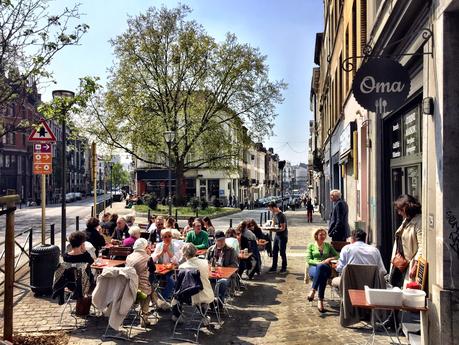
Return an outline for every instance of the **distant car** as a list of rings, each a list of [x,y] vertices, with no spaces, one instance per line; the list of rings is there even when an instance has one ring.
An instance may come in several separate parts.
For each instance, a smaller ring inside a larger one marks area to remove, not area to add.
[[[123,197],[123,194],[120,192],[114,192],[112,195],[113,201],[117,202],[122,201]]]
[[[75,193],[67,193],[65,196],[66,203],[67,202],[72,202],[76,200],[75,195]]]
[[[75,197],[76,200],[82,200],[82,193],[78,192],[74,192],[76,193],[73,193]]]

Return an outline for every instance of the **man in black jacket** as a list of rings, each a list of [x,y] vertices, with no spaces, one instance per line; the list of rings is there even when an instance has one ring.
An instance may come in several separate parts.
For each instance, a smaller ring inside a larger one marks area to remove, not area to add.
[[[338,190],[331,190],[330,193],[330,199],[333,203],[333,207],[330,216],[328,235],[332,238],[332,241],[346,241],[346,239],[350,234],[350,230],[348,222],[348,206],[346,202],[341,199],[341,192]]]

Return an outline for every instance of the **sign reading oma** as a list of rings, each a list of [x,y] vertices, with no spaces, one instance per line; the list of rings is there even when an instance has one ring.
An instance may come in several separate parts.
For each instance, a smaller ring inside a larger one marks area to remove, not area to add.
[[[385,58],[372,58],[363,64],[357,72],[353,81],[352,91],[357,102],[364,108],[370,111],[378,113],[385,113],[395,110],[404,104],[409,94],[411,86],[411,82],[409,74],[405,67],[396,61]]]

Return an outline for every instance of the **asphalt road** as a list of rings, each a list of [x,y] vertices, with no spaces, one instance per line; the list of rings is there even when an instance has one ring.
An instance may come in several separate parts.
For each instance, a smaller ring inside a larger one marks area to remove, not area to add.
[[[15,232],[17,233],[32,227],[38,231],[41,229],[41,206],[35,206],[15,210]],[[80,229],[84,228],[84,223],[90,216],[91,208],[94,198],[86,198],[86,199],[70,203],[67,204],[66,209],[67,229],[71,230],[75,228],[75,222],[76,216],[80,216]],[[48,231],[50,224],[54,223],[56,232],[61,230],[61,204],[55,204],[46,207],[46,227]],[[0,220],[0,234],[4,235],[5,229],[5,223],[6,217],[1,215]],[[98,202],[103,200],[104,196],[98,196]]]

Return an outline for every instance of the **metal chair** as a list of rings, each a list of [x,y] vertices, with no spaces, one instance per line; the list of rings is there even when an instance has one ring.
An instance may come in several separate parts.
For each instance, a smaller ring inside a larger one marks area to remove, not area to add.
[[[178,303],[177,306],[180,315],[175,322],[173,330],[172,339],[190,342],[197,344],[199,344],[199,336],[202,325],[206,326],[209,324],[209,320],[207,314],[209,310],[209,305],[204,304],[202,305],[190,305],[182,303]],[[181,336],[182,333],[177,332],[177,328],[179,324],[187,324],[190,326],[185,326],[184,330],[192,331],[196,331],[195,341]],[[194,327],[191,325],[195,325]]]
[[[64,271],[73,276],[72,281],[68,282],[67,286],[64,289],[64,298],[65,302],[60,316],[59,325],[61,325],[64,314],[66,309],[69,308],[70,314],[75,320],[75,327],[78,327],[78,318],[76,315],[76,305],[72,307],[72,300],[76,300],[77,296],[77,282],[80,281],[83,285],[83,271],[87,268],[88,264],[86,263],[72,263],[62,262],[60,265],[63,267]],[[85,291],[86,287],[81,286],[82,291]],[[89,284],[89,282],[86,283]]]

